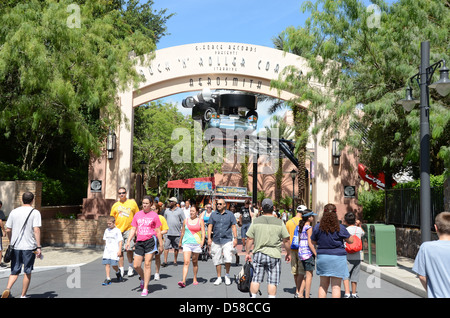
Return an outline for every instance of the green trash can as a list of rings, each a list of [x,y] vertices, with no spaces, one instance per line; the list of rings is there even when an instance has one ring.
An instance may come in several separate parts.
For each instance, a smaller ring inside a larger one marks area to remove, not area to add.
[[[368,264],[372,264],[372,249],[371,236],[369,235],[372,224],[362,224],[362,228],[364,232],[364,234],[362,237],[363,249],[363,253],[364,257],[363,261]]]
[[[368,258],[369,264],[375,264],[379,266],[397,266],[396,239],[396,233],[394,225],[378,224],[370,224],[368,227]]]

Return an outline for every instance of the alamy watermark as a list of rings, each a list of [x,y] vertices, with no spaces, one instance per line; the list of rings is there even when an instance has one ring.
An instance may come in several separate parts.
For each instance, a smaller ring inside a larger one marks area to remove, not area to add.
[[[66,23],[67,27],[72,29],[75,28],[81,28],[81,19],[80,6],[74,3],[69,5],[68,4],[66,12],[71,13],[68,17],[66,21]]]
[[[81,288],[81,268],[80,266],[76,266],[74,267],[67,267],[67,273],[70,273],[66,281],[66,284],[69,289],[80,288]]]
[[[372,4],[368,6],[366,10],[367,13],[371,13],[367,19],[366,22],[368,28],[380,28],[381,26],[380,21],[381,23],[381,10],[379,6],[375,4]]]

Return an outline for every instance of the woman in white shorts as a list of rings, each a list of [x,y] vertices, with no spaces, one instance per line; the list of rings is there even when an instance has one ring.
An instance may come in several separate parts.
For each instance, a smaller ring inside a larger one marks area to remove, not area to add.
[[[184,220],[181,232],[180,239],[180,245],[183,249],[184,262],[183,269],[183,276],[182,280],[178,282],[178,285],[183,288],[186,286],[186,279],[190,263],[191,256],[192,256],[193,270],[194,275],[193,282],[193,286],[198,284],[197,278],[198,268],[198,259],[199,255],[202,251],[202,247],[204,243],[205,237],[205,225],[203,219],[198,217],[198,212],[196,207],[192,206],[190,209],[190,217]]]

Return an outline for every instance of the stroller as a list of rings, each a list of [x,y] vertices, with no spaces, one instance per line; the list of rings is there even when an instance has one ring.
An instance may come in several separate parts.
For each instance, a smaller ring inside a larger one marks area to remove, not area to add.
[[[202,247],[202,251],[200,255],[199,254],[199,259],[203,261],[207,261],[208,259],[212,259],[212,257],[210,253],[210,249],[206,241]]]

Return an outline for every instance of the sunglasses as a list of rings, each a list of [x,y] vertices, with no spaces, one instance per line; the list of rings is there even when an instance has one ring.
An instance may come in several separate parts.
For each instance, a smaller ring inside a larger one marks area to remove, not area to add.
[[[217,203],[217,205],[225,205],[222,203]]]
[[[126,194],[126,192],[118,192],[119,195],[124,194]]]

